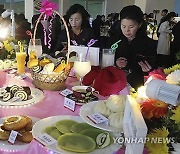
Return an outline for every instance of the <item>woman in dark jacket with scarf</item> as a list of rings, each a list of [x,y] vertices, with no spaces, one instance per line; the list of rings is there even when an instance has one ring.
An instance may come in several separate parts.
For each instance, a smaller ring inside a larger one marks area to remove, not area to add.
[[[116,64],[118,67],[127,71],[128,71],[128,76],[127,74],[128,82],[129,84],[136,89],[144,83],[143,77],[145,72],[149,72],[151,70],[155,67],[155,62],[156,54],[157,42],[149,38],[146,33],[146,26],[145,22],[143,18],[143,13],[140,8],[134,5],[130,6],[124,7],[120,13],[121,29],[122,33],[120,37],[121,41],[118,45],[115,56]]]
[[[89,17],[90,17],[89,13],[85,10],[83,6],[79,4],[75,4],[71,6],[67,12],[66,15],[69,27],[70,39],[76,42],[77,44],[75,45],[80,45],[87,46],[87,44],[91,39],[95,39],[94,35],[93,30],[90,26],[89,21]],[[62,42],[67,42],[67,38],[66,31],[64,28],[60,33],[55,47],[54,50],[54,52],[62,50],[64,46],[63,46]],[[74,45],[71,40],[71,45]]]

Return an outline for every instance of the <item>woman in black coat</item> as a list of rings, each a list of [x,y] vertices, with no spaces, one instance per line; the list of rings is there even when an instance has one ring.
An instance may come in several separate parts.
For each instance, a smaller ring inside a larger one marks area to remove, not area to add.
[[[76,41],[77,45],[80,45],[87,46],[88,42],[92,39],[95,39],[93,31],[89,24],[89,17],[90,17],[89,13],[85,10],[83,6],[79,4],[75,4],[71,6],[67,12],[66,15],[69,27],[70,39],[74,41]],[[66,31],[64,28],[60,33],[55,47],[54,52],[62,50],[64,46],[63,46],[62,42],[67,42],[67,38]],[[71,40],[71,45],[73,45]]]
[[[145,72],[148,72],[155,67],[156,50],[157,46],[157,42],[149,38],[146,33],[146,25],[144,20],[143,19],[143,13],[140,8],[134,5],[130,6],[124,7],[120,13],[120,18],[122,35],[121,33],[120,37],[121,41],[118,45],[118,47],[116,51],[115,56],[116,65],[120,68],[125,70],[128,71],[128,76],[127,76],[129,84],[136,89],[144,83],[143,77]]]

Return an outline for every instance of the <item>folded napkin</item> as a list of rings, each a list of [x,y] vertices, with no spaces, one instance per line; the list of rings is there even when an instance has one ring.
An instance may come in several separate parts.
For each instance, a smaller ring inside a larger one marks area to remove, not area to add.
[[[102,68],[98,66],[93,66],[92,65],[91,70],[83,79],[83,84],[86,85],[90,85],[94,87],[96,91],[99,91],[99,94],[103,96],[108,96],[112,94],[118,94],[124,87],[125,89],[126,83],[127,81],[125,72],[116,67],[112,66],[111,66],[104,68],[100,69]]]

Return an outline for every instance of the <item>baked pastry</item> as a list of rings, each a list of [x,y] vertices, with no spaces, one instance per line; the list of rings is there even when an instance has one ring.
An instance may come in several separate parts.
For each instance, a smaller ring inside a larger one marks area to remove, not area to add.
[[[43,69],[44,74],[49,74],[53,72],[55,66],[54,63],[48,63],[50,64],[46,64]]]
[[[3,101],[5,101],[5,102],[11,99],[13,96],[10,92],[7,92],[3,94]]]
[[[35,66],[31,68],[32,71],[36,73],[40,73],[38,72],[42,71],[43,67],[38,65],[39,66]]]
[[[26,91],[22,90],[19,90],[15,92],[14,97],[19,97],[22,101],[26,101],[28,98],[28,93],[27,95]]]

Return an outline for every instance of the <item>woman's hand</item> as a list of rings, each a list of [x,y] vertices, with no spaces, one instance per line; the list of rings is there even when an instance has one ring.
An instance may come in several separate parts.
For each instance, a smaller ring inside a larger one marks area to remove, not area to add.
[[[116,64],[119,68],[123,68],[126,67],[127,63],[127,59],[123,57],[121,57],[116,60]]]
[[[141,66],[143,72],[147,72],[151,71],[152,68],[150,64],[146,61],[141,61],[137,63]]]

